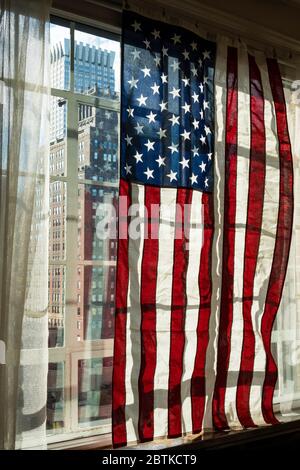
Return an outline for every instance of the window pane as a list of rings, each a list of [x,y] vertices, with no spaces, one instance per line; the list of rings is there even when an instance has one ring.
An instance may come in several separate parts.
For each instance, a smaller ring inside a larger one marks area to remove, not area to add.
[[[50,27],[50,41],[51,47],[50,51],[51,71],[51,87],[54,88],[66,90],[69,90],[70,86],[70,32],[69,28],[51,22]]]
[[[83,282],[81,311],[83,312],[84,335],[84,339],[89,340],[95,340],[113,338],[114,316],[115,286],[115,266],[84,266],[84,277]]]
[[[117,182],[118,176],[118,113],[110,110],[86,105],[80,105],[78,115],[79,120],[78,129],[78,175],[80,179],[88,179],[100,182]]]
[[[48,374],[48,383],[47,406],[47,430],[49,434],[60,432],[64,426],[64,365],[63,361],[58,363],[49,363]]]
[[[80,425],[83,426],[104,424],[108,424],[110,420],[111,410],[111,388],[112,366],[112,357],[107,358],[96,358],[81,360],[78,361],[78,417]]]
[[[87,94],[94,94],[98,96],[104,96],[117,99],[120,91],[120,42],[97,35],[75,30],[74,68],[74,87],[76,92]]]

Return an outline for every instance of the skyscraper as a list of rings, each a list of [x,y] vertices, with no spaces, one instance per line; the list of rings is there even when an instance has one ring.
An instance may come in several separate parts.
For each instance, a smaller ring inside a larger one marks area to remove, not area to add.
[[[80,43],[75,41],[74,56],[74,91],[78,93],[86,93],[91,89],[97,89],[99,95],[115,98],[115,75],[114,68],[115,52]],[[51,49],[51,82],[53,88],[68,90],[70,87],[70,40],[64,37],[64,41],[57,44]],[[51,141],[65,137],[66,129],[66,110],[64,106],[56,106],[60,99],[52,97],[51,107]]]

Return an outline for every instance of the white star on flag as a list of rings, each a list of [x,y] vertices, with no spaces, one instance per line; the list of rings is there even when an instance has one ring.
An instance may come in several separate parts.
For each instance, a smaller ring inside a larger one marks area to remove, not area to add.
[[[147,148],[148,153],[151,149],[152,150],[154,151],[154,147],[155,141],[150,141],[148,138],[148,142],[145,144],[144,144]]]
[[[191,73],[192,73],[194,77],[198,75],[198,72],[194,65],[193,66],[192,68],[191,66]]]
[[[126,163],[125,167],[124,168],[126,172],[127,176],[129,174],[132,174],[131,171],[132,166],[131,166]]]
[[[136,50],[137,49],[133,49],[135,50],[130,53],[133,55],[133,60],[140,59],[140,56],[141,52]]]
[[[206,143],[206,139],[205,136],[201,135],[200,138],[201,143],[204,145]]]
[[[193,156],[196,157],[194,156],[199,156],[199,147],[198,149],[195,145],[192,150]]]
[[[190,140],[190,136],[191,132],[187,132],[185,129],[184,132],[180,134],[184,139],[185,140]]]
[[[156,133],[159,135],[160,139],[168,137],[166,135],[167,129],[164,129],[160,128],[160,130]]]
[[[146,101],[148,98],[143,96],[141,93],[140,98],[137,98],[138,103],[139,101],[139,106],[145,105],[146,107]]]
[[[154,178],[153,174],[154,170],[150,170],[148,166],[147,169],[144,173],[147,177],[147,179],[151,178],[155,179]]]
[[[145,44],[146,48],[146,49],[150,49],[150,41],[146,39],[142,42]]]
[[[199,166],[200,170],[201,168],[202,173],[205,172],[206,166],[206,164],[202,161],[200,165]]]
[[[129,137],[129,135],[127,134],[125,139],[127,144],[128,145],[132,146],[132,142],[131,142],[133,137]]]
[[[178,162],[182,165],[182,169],[186,168],[184,167],[189,168],[189,161],[187,158],[186,160],[184,156],[180,162]]]
[[[142,158],[143,154],[139,153],[138,152],[137,150],[136,153],[133,157],[136,159],[136,163],[141,162],[141,163],[143,162]]]
[[[194,122],[193,120],[192,124],[194,128],[195,129],[199,129],[199,122],[201,121],[199,121],[194,118]]]
[[[154,39],[156,39],[160,38],[160,31],[155,29],[153,29],[155,30],[150,33],[154,36]]]
[[[198,181],[198,175],[195,175],[193,172],[192,175],[189,179],[191,180],[191,184],[194,184],[198,182],[197,179]]]
[[[143,134],[143,127],[145,126],[143,126],[138,123],[136,124],[138,125],[133,128],[136,130],[137,134]]]
[[[189,52],[185,49],[183,53],[182,51],[182,55],[183,55],[185,60],[189,60]]]
[[[156,84],[156,82],[152,85],[154,86],[149,87],[153,90],[153,95],[158,94],[159,94],[159,85]]]
[[[130,84],[130,88],[137,88],[135,89],[139,88],[137,86],[137,84],[139,81],[138,79],[134,79],[134,77],[132,77],[132,79],[127,82]]]
[[[176,89],[174,86],[173,89],[171,92],[168,93],[172,94],[174,100],[176,97],[180,97],[180,89]]]
[[[133,28],[135,32],[140,31],[141,31],[141,23],[139,23],[135,20],[133,24],[131,25]]]
[[[159,56],[159,55],[156,54],[154,60],[155,63],[157,67],[159,67],[161,59]]]
[[[190,110],[191,105],[190,105],[185,102],[184,106],[182,106],[182,110],[183,108],[185,112],[186,115],[186,113],[191,111]]]
[[[194,102],[194,103],[199,102],[199,95],[198,95],[194,92],[192,96],[192,98]]]
[[[173,113],[172,118],[171,118],[168,120],[172,122],[172,126],[174,126],[176,124],[180,125],[179,124],[179,118],[181,117],[177,116],[177,118]]]
[[[159,167],[167,165],[165,163],[165,161],[166,157],[162,157],[159,155],[158,159],[154,160],[157,162],[158,162]]]
[[[174,179],[175,180],[177,181],[177,172],[173,172],[173,170],[171,170],[169,174],[166,175],[170,180],[171,183]]]
[[[130,107],[128,109],[127,107],[128,117],[134,117],[134,109]]]
[[[159,103],[159,105],[161,109],[161,111],[168,109],[167,108],[167,102],[161,101],[163,102]]]
[[[144,78],[147,76],[151,77],[150,76],[150,69],[146,67],[143,67],[145,68],[140,70],[144,73]]]
[[[150,114],[146,115],[147,119],[148,117],[149,123],[150,124],[151,122],[155,122],[155,118],[157,115],[158,114],[154,114],[151,109]]]
[[[176,32],[173,37],[170,39],[173,41],[174,45],[178,42],[179,44],[181,41],[181,36],[176,34]]]
[[[168,149],[170,149],[173,155],[174,152],[176,152],[178,153],[178,144],[175,144],[172,142],[171,146],[168,146]]]

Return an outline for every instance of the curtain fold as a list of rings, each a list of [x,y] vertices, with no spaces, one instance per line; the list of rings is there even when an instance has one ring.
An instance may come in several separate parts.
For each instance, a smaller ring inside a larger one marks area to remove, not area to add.
[[[0,203],[0,339],[5,345],[6,357],[5,364],[0,364],[0,448],[11,449],[31,442],[32,433],[39,433],[39,441],[42,442],[40,432],[44,434],[47,384],[47,285],[48,269],[47,265],[48,225],[48,160],[49,76],[48,61],[50,0],[2,0],[0,4],[0,92],[1,158]]]

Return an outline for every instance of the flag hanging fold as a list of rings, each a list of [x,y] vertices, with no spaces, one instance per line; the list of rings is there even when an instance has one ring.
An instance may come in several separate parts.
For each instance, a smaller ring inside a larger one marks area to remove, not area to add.
[[[183,29],[126,12],[123,16],[122,56],[121,167],[113,387],[113,442],[116,447],[135,441],[148,441],[158,437],[176,437],[186,433],[197,433],[202,430],[204,420],[220,430],[235,426],[251,427],[255,425],[276,422],[272,402],[277,376],[276,363],[271,352],[271,331],[280,300],[288,261],[293,211],[293,184],[292,161],[281,78],[276,61],[249,54],[244,48],[219,46]],[[216,275],[214,260],[218,255],[221,267]],[[218,316],[217,331],[211,319]]]

